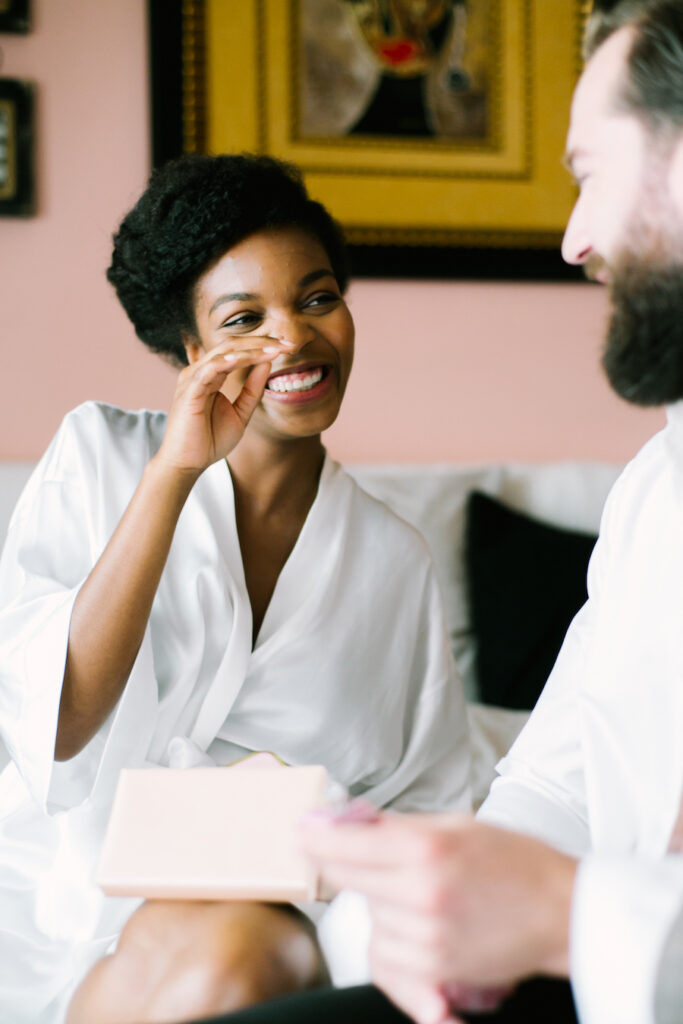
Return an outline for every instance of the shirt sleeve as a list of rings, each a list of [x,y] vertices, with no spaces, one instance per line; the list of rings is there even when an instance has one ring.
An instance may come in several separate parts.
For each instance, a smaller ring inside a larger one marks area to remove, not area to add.
[[[579,865],[573,900],[570,942],[570,971],[576,1004],[582,1024],[672,1024],[679,1022],[683,997],[683,857],[671,856],[660,862],[645,862],[632,859],[588,856]]]
[[[489,794],[477,815],[488,823],[532,835],[573,856],[580,856],[589,850],[589,840],[577,697],[577,689],[583,673],[583,648],[591,626],[592,610],[588,602],[575,618],[566,637],[555,666],[542,695],[528,722],[508,753],[496,767],[501,776],[494,781]]]
[[[580,716],[580,696],[586,677],[586,663],[599,610],[602,580],[609,555],[605,526],[608,515],[609,498],[600,535],[589,564],[588,579],[588,600],[572,621],[548,681],[526,725],[506,756],[496,765],[499,774],[479,812],[479,817],[492,824],[532,835],[573,856],[582,856],[590,847]]]

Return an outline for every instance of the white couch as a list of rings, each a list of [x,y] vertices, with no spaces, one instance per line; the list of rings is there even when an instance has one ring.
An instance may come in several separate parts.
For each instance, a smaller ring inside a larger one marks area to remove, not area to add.
[[[504,463],[479,466],[457,465],[356,465],[348,468],[365,489],[383,501],[422,532],[431,548],[443,593],[446,614],[452,645],[468,698],[474,755],[473,790],[476,805],[483,798],[493,777],[495,762],[502,756],[526,718],[526,713],[485,707],[477,703],[477,690],[474,672],[474,649],[467,600],[463,553],[466,500],[471,491],[478,490],[497,498],[517,510],[559,527],[597,533],[602,507],[609,490],[621,467],[596,462],[578,461],[540,464]],[[25,463],[0,463],[0,545],[4,538],[11,511],[33,466]]]

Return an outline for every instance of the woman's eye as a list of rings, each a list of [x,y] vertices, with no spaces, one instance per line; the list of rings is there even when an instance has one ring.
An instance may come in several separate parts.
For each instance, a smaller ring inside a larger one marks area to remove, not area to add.
[[[319,292],[305,300],[304,305],[306,308],[313,307],[327,306],[340,301],[341,297],[337,293],[327,292]]]
[[[237,327],[246,328],[254,327],[261,322],[261,317],[253,313],[242,313],[226,321],[222,327],[233,328]]]

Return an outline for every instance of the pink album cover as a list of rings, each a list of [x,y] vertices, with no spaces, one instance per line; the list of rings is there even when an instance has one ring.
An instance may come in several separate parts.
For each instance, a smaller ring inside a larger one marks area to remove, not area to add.
[[[254,899],[272,901],[306,901],[316,899],[318,881],[312,867],[298,852],[299,820],[324,802],[329,777],[322,766],[259,768],[256,758],[228,767],[126,769],[121,772],[96,877],[106,895],[188,899]]]

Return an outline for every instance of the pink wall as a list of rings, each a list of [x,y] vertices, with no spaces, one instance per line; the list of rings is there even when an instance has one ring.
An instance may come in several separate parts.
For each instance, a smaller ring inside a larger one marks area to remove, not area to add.
[[[104,278],[112,229],[143,187],[149,165],[144,0],[33,0],[35,29],[29,36],[0,36],[3,76],[31,78],[38,86],[38,215],[31,219],[0,219],[0,460],[34,459],[42,452],[64,412],[91,397],[131,407],[166,407],[173,389],[173,373],[135,339]],[[340,459],[402,461],[592,458],[623,461],[662,423],[662,414],[635,411],[612,396],[597,366],[605,309],[605,293],[591,285],[529,285],[358,281],[351,289],[349,301],[359,329],[356,364],[342,416],[327,438],[331,449]]]

